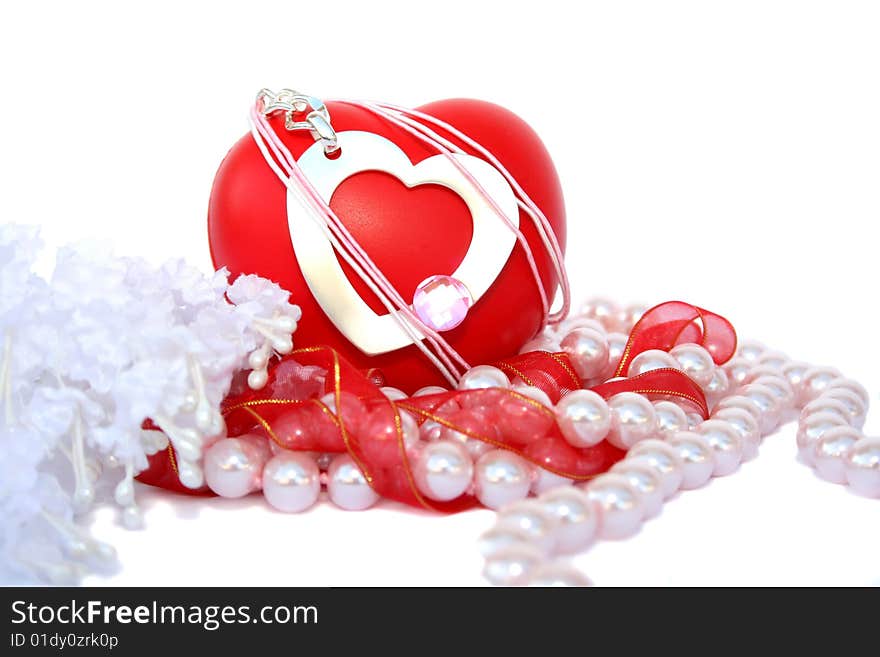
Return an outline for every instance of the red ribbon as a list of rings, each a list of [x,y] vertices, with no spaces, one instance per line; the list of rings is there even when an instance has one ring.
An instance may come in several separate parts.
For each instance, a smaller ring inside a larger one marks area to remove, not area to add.
[[[261,391],[245,391],[228,396],[222,407],[230,437],[257,431],[286,449],[350,454],[378,494],[405,503],[448,512],[469,508],[477,503],[470,495],[443,504],[425,499],[414,484],[411,462],[403,441],[402,414],[409,413],[421,425],[429,421],[479,441],[517,453],[539,467],[576,480],[584,480],[605,471],[625,453],[604,441],[591,448],[575,448],[564,440],[556,424],[553,410],[515,391],[504,389],[452,391],[393,402],[385,397],[369,376],[355,369],[329,346],[297,350],[272,368],[268,383]],[[617,372],[625,372],[634,356],[648,349],[668,349],[687,340],[704,345],[720,365],[735,352],[736,338],[732,325],[720,316],[682,302],[669,302],[648,310],[632,330]],[[514,380],[543,389],[553,403],[582,385],[566,353],[528,352],[495,363]],[[591,388],[606,399],[621,392],[635,392],[653,398],[671,398],[688,401],[703,418],[708,418],[707,402],[699,386],[678,369],[659,369],[628,379],[614,379]],[[150,467],[138,477],[146,483],[186,493],[209,494],[206,488],[196,492],[182,487],[177,477],[172,448],[150,458]],[[328,393],[332,394],[330,406],[319,400]]]

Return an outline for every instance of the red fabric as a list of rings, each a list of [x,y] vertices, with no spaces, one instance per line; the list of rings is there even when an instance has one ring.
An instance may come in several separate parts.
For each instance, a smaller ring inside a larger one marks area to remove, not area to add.
[[[625,453],[605,442],[590,448],[574,448],[562,438],[552,409],[509,389],[491,389],[447,392],[393,402],[385,397],[376,385],[376,372],[360,372],[329,346],[300,349],[271,369],[268,384],[260,391],[245,390],[229,395],[222,407],[230,437],[257,432],[287,449],[351,454],[372,486],[380,495],[412,505],[449,512],[475,506],[476,500],[468,495],[444,504],[424,499],[414,484],[411,461],[403,445],[401,413],[410,413],[419,425],[431,421],[470,437],[516,453],[536,465],[574,480],[588,479],[606,470]],[[681,302],[672,302],[651,308],[634,327],[617,371],[625,371],[633,357],[646,349],[668,349],[685,339],[704,345],[720,364],[735,352],[736,338],[731,324],[719,316]],[[542,389],[555,404],[562,396],[582,386],[565,353],[529,352],[494,363],[511,378]],[[709,413],[701,387],[679,370],[659,369],[628,379],[614,379],[591,388],[605,398],[629,390],[655,399],[672,398],[689,402],[705,419]],[[176,477],[172,449],[151,457],[150,468],[139,476],[140,481],[173,490],[198,494],[208,492],[183,489]]]

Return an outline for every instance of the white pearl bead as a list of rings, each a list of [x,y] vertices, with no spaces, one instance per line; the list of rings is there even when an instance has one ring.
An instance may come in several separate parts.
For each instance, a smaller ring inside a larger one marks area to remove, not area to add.
[[[595,378],[607,367],[609,360],[609,346],[605,335],[593,329],[587,328],[580,328],[572,331],[561,340],[560,347],[569,357],[573,367],[580,378],[584,380]]]
[[[505,388],[509,387],[509,381],[504,372],[497,368],[485,365],[480,365],[466,372],[461,378],[458,385],[458,390],[472,390],[490,388],[496,387],[501,388]]]
[[[679,432],[668,440],[669,444],[675,448],[683,464],[682,470],[683,474],[681,488],[686,490],[697,488],[708,482],[714,472],[714,453],[711,447],[703,436],[692,432]]]
[[[641,318],[648,309],[648,307],[646,306],[635,304],[637,305],[630,305],[622,309],[619,313],[619,326],[622,331],[630,332],[634,326]]]
[[[851,421],[851,416],[847,407],[844,403],[839,400],[827,398],[823,395],[807,404],[802,410],[800,416],[800,421],[802,422],[812,415],[820,413],[830,413],[839,416],[842,422],[849,424]]]
[[[556,332],[557,336],[563,337],[572,331],[581,328],[588,328],[595,330],[604,335],[606,330],[602,323],[595,319],[581,316],[576,316],[568,318],[560,324]]]
[[[704,437],[714,452],[714,461],[713,476],[725,476],[730,474],[738,468],[742,458],[743,449],[742,440],[737,430],[726,421],[718,419],[712,419],[702,423],[695,431]]]
[[[741,395],[735,395],[725,398],[718,402],[713,409],[713,414],[728,408],[737,408],[745,411],[752,415],[756,422],[760,423],[762,414],[761,410],[753,400]]]
[[[818,397],[831,383],[840,378],[840,372],[834,368],[824,367],[813,367],[806,371],[804,375],[803,386],[803,395],[799,401],[802,405]]]
[[[551,563],[539,566],[529,580],[527,584],[531,587],[589,587],[594,585],[588,578],[575,568],[566,564]]]
[[[670,355],[676,360],[683,371],[701,387],[707,386],[712,379],[716,367],[711,355],[705,348],[696,344],[683,344],[674,346],[670,351]]]
[[[561,487],[571,486],[574,482],[574,480],[558,475],[543,468],[536,467],[533,480],[531,486],[531,492],[537,495]]]
[[[642,395],[630,392],[624,392],[613,396],[607,401],[611,412],[611,428],[608,434],[607,439],[611,444],[619,448],[627,450],[640,441],[654,436],[657,432],[656,414],[652,403]]]
[[[860,431],[849,426],[840,426],[826,431],[813,445],[813,457],[815,470],[822,478],[835,483],[846,483],[847,479],[846,469],[847,465],[846,457],[851,448],[863,437]]]
[[[741,395],[751,400],[757,405],[760,410],[761,414],[758,420],[762,433],[766,435],[772,432],[779,423],[782,406],[781,402],[774,391],[768,387],[756,383],[752,383],[743,387],[741,391]]]
[[[630,378],[658,369],[666,368],[681,369],[679,362],[669,353],[665,351],[657,349],[651,349],[638,354],[634,357],[630,363],[627,374]]]
[[[715,419],[722,420],[730,424],[739,434],[742,441],[743,452],[742,457],[743,461],[749,460],[756,457],[761,440],[761,435],[758,423],[751,414],[740,408],[730,407],[719,411],[711,416]]]
[[[527,497],[531,485],[530,466],[528,462],[514,453],[506,450],[493,450],[481,456],[475,466],[474,484],[476,497],[485,506],[493,510]]]
[[[679,405],[669,401],[658,401],[653,403],[655,411],[657,423],[657,428],[660,434],[666,435],[679,431],[687,430],[688,426],[688,420],[685,412]]]
[[[602,397],[593,391],[585,390],[575,390],[564,396],[555,407],[555,412],[559,428],[566,441],[576,447],[590,447],[604,440],[610,430],[612,420],[609,405]]]
[[[683,464],[677,450],[672,446],[655,438],[640,442],[629,451],[625,460],[634,462],[645,463],[654,469],[661,477],[661,487],[665,498],[669,498],[679,490],[683,477]]]
[[[847,455],[845,464],[846,478],[852,488],[859,493],[871,497],[880,497],[880,438],[862,438],[852,446]]]
[[[609,348],[609,355],[608,353],[609,364],[603,374],[606,379],[611,377],[619,363],[625,350],[628,339],[628,335],[621,333],[610,333],[606,336]]]
[[[419,428],[419,433],[420,439],[427,442],[431,442],[439,440],[441,437],[445,428],[442,424],[432,420],[425,420]]]
[[[770,389],[780,402],[780,412],[784,412],[792,408],[795,402],[795,395],[790,385],[786,379],[780,375],[765,375],[758,376],[754,381],[755,384],[762,385]]]
[[[544,335],[539,335],[539,336],[525,343],[520,349],[519,353],[522,354],[534,351],[543,351],[551,353],[562,351],[558,341],[550,338]]]
[[[746,340],[739,343],[737,351],[737,356],[754,363],[766,350],[766,348],[763,344],[753,340]]]
[[[722,367],[730,380],[732,386],[738,386],[743,385],[750,374],[754,363],[743,358],[738,357],[731,360]]]
[[[537,547],[526,544],[516,544],[499,550],[487,558],[483,570],[483,575],[490,583],[500,586],[514,586],[526,584],[542,563],[543,555]]]
[[[513,527],[500,527],[496,526],[485,532],[478,538],[478,548],[481,555],[486,558],[504,549],[513,545],[533,545],[529,536],[524,530]]]
[[[654,517],[660,512],[664,500],[661,476],[651,466],[646,463],[627,458],[614,465],[610,471],[624,476],[631,485],[639,492],[643,507],[643,517],[646,519]]]
[[[851,391],[858,396],[866,412],[870,404],[870,397],[868,392],[861,384],[854,380],[841,377],[831,382],[827,387],[825,392],[829,393],[833,391],[842,389]]]
[[[473,463],[464,446],[457,442],[441,440],[425,445],[417,459],[413,471],[414,478],[419,491],[430,499],[438,501],[448,501],[456,498],[465,493],[471,484],[473,473]]]
[[[380,388],[380,390],[386,398],[395,401],[405,399],[409,396],[404,392],[397,388],[389,386],[385,386]]]
[[[790,360],[788,356],[782,352],[773,350],[766,350],[756,359],[756,364],[759,366],[766,366],[780,373],[782,369]]]
[[[580,313],[583,317],[594,319],[598,321],[609,331],[615,331],[619,329],[618,322],[621,309],[618,305],[611,300],[597,297],[589,300],[582,305]]]
[[[538,546],[545,554],[551,553],[557,544],[557,537],[555,531],[558,524],[556,517],[552,514],[541,504],[534,500],[524,500],[500,509],[497,519],[497,527],[502,528],[513,528],[521,531],[528,535],[531,543]]]
[[[835,413],[825,412],[812,414],[799,423],[796,440],[802,458],[808,463],[813,463],[814,447],[816,442],[828,431],[843,426],[848,426],[847,421]]]
[[[204,476],[208,487],[219,496],[227,498],[239,498],[259,489],[260,475],[265,460],[258,449],[243,439],[231,438],[218,441],[206,451],[204,459]]]
[[[555,532],[557,541],[557,551],[563,553],[574,553],[582,550],[592,543],[596,535],[598,520],[598,512],[593,503],[589,500],[584,492],[572,487],[566,487],[553,490],[542,494],[538,500],[539,504],[556,519],[557,524]]]
[[[721,396],[728,392],[730,388],[730,384],[728,376],[724,369],[715,366],[710,382],[705,387],[705,391],[707,396],[716,400]]]
[[[846,407],[850,422],[854,426],[860,427],[864,424],[867,408],[857,393],[849,389],[843,388],[838,388],[834,389],[826,389],[818,399],[828,399],[840,401]]]
[[[644,513],[642,502],[638,490],[630,484],[628,478],[620,474],[608,473],[598,477],[588,484],[585,489],[589,500],[597,504],[600,510],[599,531],[599,536],[604,539],[619,539],[631,536],[639,529]]]
[[[781,369],[782,374],[790,384],[795,394],[795,403],[800,405],[804,396],[804,378],[806,373],[810,367],[807,363],[799,362],[788,362]]]
[[[427,386],[417,390],[413,393],[413,397],[417,397],[444,393],[449,391],[447,389],[440,386]]]
[[[361,510],[369,508],[378,501],[379,496],[371,487],[360,469],[349,454],[340,454],[333,459],[328,469],[327,476],[327,490],[331,501],[339,507],[348,510]]]
[[[539,403],[549,408],[553,408],[553,404],[549,396],[542,390],[538,387],[517,383],[512,386],[514,391]]]
[[[263,494],[270,505],[283,512],[300,512],[310,507],[317,501],[321,488],[319,469],[314,459],[305,454],[292,452],[280,454],[270,459],[263,470],[262,481]]]

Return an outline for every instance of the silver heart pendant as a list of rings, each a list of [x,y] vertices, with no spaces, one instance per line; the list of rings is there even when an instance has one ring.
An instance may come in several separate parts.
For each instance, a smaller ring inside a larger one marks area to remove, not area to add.
[[[516,235],[497,215],[491,204],[447,156],[441,154],[430,157],[414,165],[400,148],[383,136],[363,131],[344,131],[337,134],[342,153],[335,160],[326,157],[323,147],[318,141],[301,155],[298,165],[320,195],[328,204],[338,186],[352,175],[367,171],[380,171],[394,176],[409,188],[427,184],[441,185],[459,194],[472,215],[473,231],[469,248],[457,269],[448,274],[465,285],[475,304],[495,281],[503,269],[516,243]],[[335,255],[333,246],[319,226],[304,210],[290,190],[287,197],[288,224],[295,255],[310,291],[327,316],[348,340],[367,355],[377,355],[394,351],[413,344],[411,337],[393,314],[378,315],[366,303],[348,280]],[[501,173],[483,159],[456,153],[455,158],[478,182],[515,227],[519,226],[519,210],[514,192]],[[404,299],[412,299],[413,291],[398,291]],[[422,334],[412,326],[417,336]]]

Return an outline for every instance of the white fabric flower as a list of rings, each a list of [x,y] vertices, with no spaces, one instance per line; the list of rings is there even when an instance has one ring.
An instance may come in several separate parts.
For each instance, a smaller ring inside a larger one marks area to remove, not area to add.
[[[93,540],[79,524],[77,515],[95,501],[99,476],[111,481],[114,500],[125,509],[123,519],[134,526],[139,520],[131,482],[157,448],[156,436],[141,431],[146,418],[160,425],[174,447],[187,448],[176,456],[179,463],[200,453],[201,444],[224,430],[218,407],[241,369],[264,373],[269,359],[292,348],[291,335],[301,314],[278,285],[255,276],[241,276],[230,286],[226,269],[207,276],[178,259],[157,267],[139,258],[115,258],[99,245],[64,248],[58,251],[55,270],[47,282],[32,273],[40,245],[37,229],[0,224],[0,449],[5,457],[0,462],[0,583],[41,581],[69,583],[78,580],[84,569],[113,559],[112,549]],[[188,463],[192,486],[199,486],[199,458]]]

